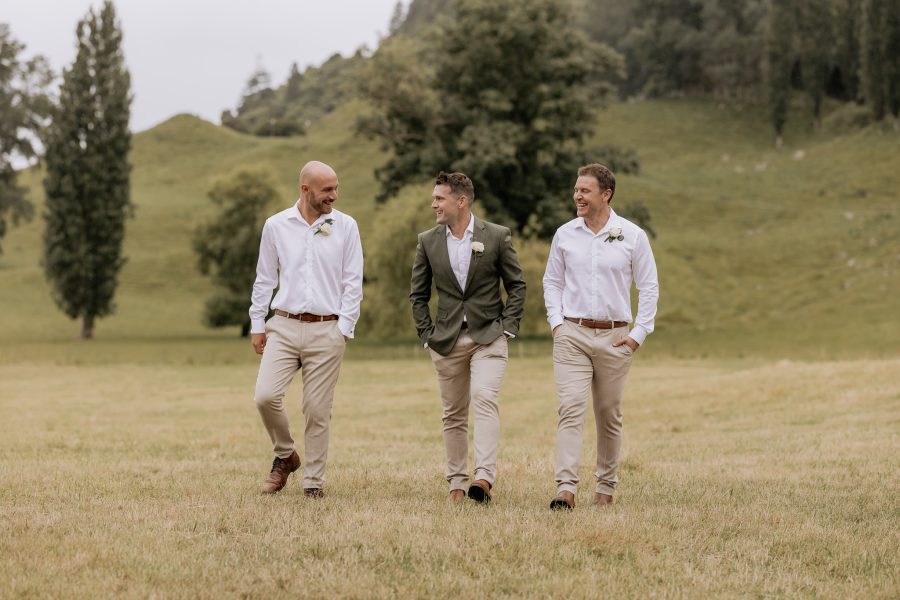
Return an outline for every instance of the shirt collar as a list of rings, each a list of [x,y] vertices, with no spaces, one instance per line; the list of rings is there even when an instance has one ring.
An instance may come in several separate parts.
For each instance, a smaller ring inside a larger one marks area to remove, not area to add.
[[[610,206],[610,215],[605,225],[598,233],[594,234],[593,232],[586,224],[583,217],[578,217],[577,220],[576,226],[583,229],[592,235],[600,235],[607,232],[613,227],[617,227],[621,229],[621,219]]]
[[[470,213],[470,220],[466,228],[466,233],[473,234],[474,230],[474,219],[475,221],[474,213]],[[445,233],[448,238],[452,235],[450,227],[447,225],[445,228]],[[465,233],[462,239],[465,239]]]
[[[305,220],[300,212],[299,203],[299,198],[290,211],[289,210],[288,218],[297,220],[308,227],[313,227],[328,219],[334,219],[335,210],[333,208],[331,213],[320,215],[311,225]]]

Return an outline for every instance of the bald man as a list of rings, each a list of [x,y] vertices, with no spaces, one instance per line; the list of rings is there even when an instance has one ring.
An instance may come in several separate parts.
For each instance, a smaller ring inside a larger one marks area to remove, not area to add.
[[[290,474],[300,468],[301,460],[296,448],[283,402],[283,397],[296,372],[302,371],[305,463],[302,484],[305,497],[322,498],[333,397],[347,340],[353,337],[362,299],[363,257],[358,226],[353,218],[332,208],[338,197],[338,177],[331,167],[316,160],[306,164],[299,173],[300,197],[293,206],[268,218],[263,228],[250,312],[253,349],[262,356],[255,391],[255,401],[274,448],[275,457],[270,472],[262,485],[261,493],[272,494],[284,488]],[[270,301],[274,315],[266,322]]]

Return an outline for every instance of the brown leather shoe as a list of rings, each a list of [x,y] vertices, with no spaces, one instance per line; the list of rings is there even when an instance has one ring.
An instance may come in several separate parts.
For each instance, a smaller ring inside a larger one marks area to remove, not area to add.
[[[449,498],[452,503],[457,504],[463,502],[466,496],[465,491],[461,489],[455,489],[450,491]]]
[[[555,498],[550,502],[550,510],[573,510],[575,506],[575,497],[572,492],[564,491],[560,491]]]
[[[299,455],[295,451],[289,458],[283,459],[276,457],[273,462],[271,471],[262,485],[261,492],[265,494],[273,494],[283,489],[287,482],[289,475],[298,469],[301,463]]]
[[[324,491],[319,488],[304,488],[304,496],[308,498],[324,498]]]
[[[592,505],[599,506],[613,505],[613,496],[604,493],[596,492]]]
[[[490,491],[492,487],[490,483],[483,479],[479,479],[472,482],[468,491],[468,497],[473,500],[480,503],[489,503],[492,498]]]

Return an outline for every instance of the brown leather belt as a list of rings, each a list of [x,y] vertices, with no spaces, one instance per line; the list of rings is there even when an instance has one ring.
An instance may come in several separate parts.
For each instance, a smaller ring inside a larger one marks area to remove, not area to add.
[[[289,319],[295,319],[304,322],[317,322],[338,320],[339,319],[338,315],[317,315],[309,313],[292,314],[277,308],[274,313],[279,316],[285,317]]]
[[[620,327],[624,327],[628,325],[628,322],[614,321],[603,321],[580,318],[564,317],[565,320],[575,323],[581,326],[596,329],[612,329]]]

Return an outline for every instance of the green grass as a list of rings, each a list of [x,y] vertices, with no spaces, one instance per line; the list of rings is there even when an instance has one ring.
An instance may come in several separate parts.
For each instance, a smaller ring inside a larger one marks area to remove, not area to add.
[[[245,347],[233,364],[128,364],[124,348],[119,360],[78,366],[25,362],[0,367],[0,596],[6,597],[312,597],[596,597],[600,594],[627,598],[768,597],[895,598],[900,587],[896,467],[900,360],[749,364],[745,361],[636,361],[626,394],[623,461],[616,505],[601,511],[590,506],[594,432],[589,416],[576,512],[551,514],[556,407],[549,354],[513,359],[501,393],[502,434],[495,502],[489,507],[447,504],[438,396],[433,369],[423,352],[415,360],[347,360],[337,389],[325,500],[304,500],[296,478],[276,497],[262,497],[256,492],[272,458],[251,397],[257,362]],[[298,387],[289,391],[289,413],[299,431]]]

